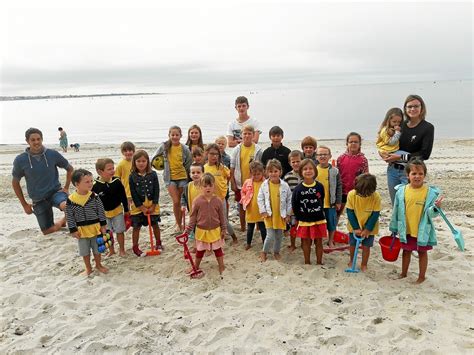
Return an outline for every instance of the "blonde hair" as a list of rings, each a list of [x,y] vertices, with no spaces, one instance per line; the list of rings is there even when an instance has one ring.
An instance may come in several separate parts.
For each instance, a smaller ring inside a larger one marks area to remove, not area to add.
[[[201,178],[200,182],[201,186],[205,187],[206,186],[214,186],[215,184],[215,179],[213,175],[209,173],[204,173]]]
[[[268,173],[270,169],[276,169],[280,171],[280,175],[282,171],[282,166],[280,161],[276,159],[270,159],[267,163],[266,168],[266,172]]]
[[[254,133],[255,133],[255,128],[251,125],[244,125],[242,129],[242,132],[247,131]]]
[[[96,161],[95,166],[97,173],[99,173],[99,171],[103,171],[105,168],[107,164],[114,164],[114,162],[112,159],[108,158],[101,158]]]
[[[328,154],[332,156],[332,154],[331,150],[328,146],[322,145],[317,148],[318,150],[321,149],[325,149],[330,153]]]

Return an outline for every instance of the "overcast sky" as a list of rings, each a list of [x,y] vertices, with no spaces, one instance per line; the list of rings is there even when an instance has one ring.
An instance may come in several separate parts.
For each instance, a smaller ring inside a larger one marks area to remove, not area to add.
[[[155,4],[138,1],[81,1],[73,5],[65,1],[43,1],[20,3],[0,4],[1,82],[0,95],[61,94],[94,92],[159,91],[176,88],[233,85],[249,87],[327,82],[391,82],[421,80],[472,79],[472,3],[386,2],[356,2],[240,1],[236,2],[176,1]]]

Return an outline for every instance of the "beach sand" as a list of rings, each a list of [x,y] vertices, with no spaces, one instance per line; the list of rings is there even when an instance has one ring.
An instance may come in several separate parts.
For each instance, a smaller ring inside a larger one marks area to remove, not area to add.
[[[384,262],[377,240],[372,250],[368,272],[355,274],[344,272],[349,259],[347,251],[324,254],[324,266],[304,265],[301,249],[289,254],[286,246],[290,243],[285,239],[280,263],[272,259],[263,264],[258,261],[261,242],[258,232],[254,237],[254,246],[248,251],[244,251],[245,235],[238,232],[240,243],[236,246],[227,245],[225,249],[226,270],[221,280],[214,256],[204,258],[202,265],[206,277],[192,281],[184,272],[189,266],[174,238],[170,200],[163,188],[160,201],[163,212],[162,237],[166,249],[161,256],[138,258],[131,254],[131,230],[125,236],[129,256],[105,258],[104,265],[111,269],[107,276],[96,272],[87,278],[81,275],[83,263],[76,251],[77,242],[65,230],[42,237],[34,217],[25,215],[11,187],[11,163],[24,146],[2,146],[0,153],[0,274],[1,280],[0,353],[126,353],[179,352],[344,353],[417,354],[470,353],[474,352],[473,295],[473,233],[474,219],[473,140],[436,140],[432,156],[428,163],[428,183],[440,186],[445,196],[443,207],[454,224],[462,231],[466,244],[465,253],[458,250],[448,228],[440,218],[436,219],[439,243],[430,254],[426,283],[414,286],[418,271],[418,259],[412,258],[408,279],[397,280],[401,267],[401,255],[395,263]],[[390,213],[385,174],[386,164],[378,158],[373,144],[367,142],[363,149],[367,156],[371,172],[376,175],[383,202],[380,236],[387,235]],[[79,153],[69,152],[65,155],[73,166],[92,170],[97,157],[111,157],[119,162],[119,146],[83,144]],[[332,147],[334,159],[344,150],[344,140],[319,142]],[[148,245],[148,230],[143,228],[140,243],[144,250]],[[157,144],[136,144],[152,154]],[[237,214],[232,210],[232,223],[238,225]],[[339,229],[345,231],[345,218],[341,218]]]

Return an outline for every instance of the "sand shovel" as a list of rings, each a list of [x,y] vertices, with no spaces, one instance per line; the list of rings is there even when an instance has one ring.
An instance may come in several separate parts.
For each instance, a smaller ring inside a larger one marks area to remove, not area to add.
[[[347,268],[345,271],[345,272],[354,273],[359,273],[360,271],[361,270],[356,267],[357,263],[357,259],[359,247],[361,242],[363,238],[356,236],[353,232],[352,236],[356,239],[356,244],[354,253],[353,260],[351,268]]]
[[[184,251],[184,255],[185,259],[189,259],[192,269],[190,276],[192,278],[201,278],[204,274],[205,273],[201,270],[196,268],[195,264],[191,255],[189,249],[187,245],[188,237],[188,233],[184,233],[177,236],[176,237],[177,242],[181,245],[183,245]]]
[[[151,215],[149,214],[147,214],[148,225],[149,229],[150,241],[151,249],[147,251],[146,252],[146,256],[155,256],[160,255],[161,251],[159,250],[155,250],[154,242],[154,238],[153,231],[151,224]]]
[[[437,209],[444,220],[450,229],[454,238],[455,241],[458,247],[461,251],[464,251],[465,246],[463,237],[461,231],[455,228],[450,222],[444,212],[439,206]]]

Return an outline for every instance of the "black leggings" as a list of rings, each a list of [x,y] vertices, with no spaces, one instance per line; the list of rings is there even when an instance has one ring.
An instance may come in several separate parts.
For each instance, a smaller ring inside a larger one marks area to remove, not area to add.
[[[249,246],[252,242],[255,225],[257,224],[262,238],[262,242],[264,242],[266,237],[266,229],[265,224],[262,220],[262,222],[252,223],[247,223],[247,243]]]

